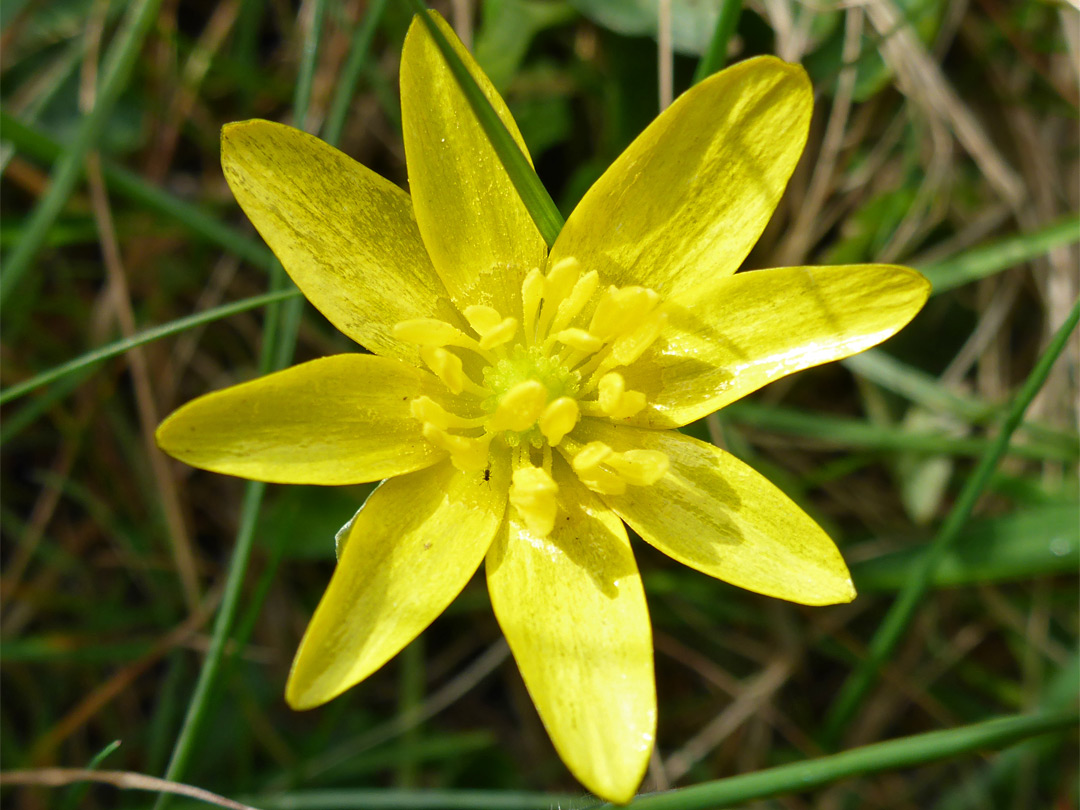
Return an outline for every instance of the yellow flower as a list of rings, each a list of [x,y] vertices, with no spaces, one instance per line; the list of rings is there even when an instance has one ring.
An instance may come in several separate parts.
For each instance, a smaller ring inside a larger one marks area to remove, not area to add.
[[[287,702],[299,709],[320,705],[367,677],[418,635],[456,597],[483,561],[494,610],[539,713],[564,763],[587,788],[610,801],[628,802],[643,776],[654,741],[656,707],[650,624],[642,585],[624,523],[658,549],[694,569],[758,593],[814,605],[849,601],[855,595],[846,566],[829,537],[771,483],[728,453],[675,431],[785,374],[856,353],[885,339],[909,321],[927,299],[928,283],[912,269],[880,265],[792,268],[735,273],[769,218],[804,147],[813,98],[804,70],[768,56],[744,61],[696,85],[653,122],[595,184],[570,216],[550,253],[425,28],[414,20],[401,61],[402,117],[411,196],[309,134],[263,120],[231,124],[223,131],[223,171],[238,201],[309,300],[336,326],[371,352],[327,357],[202,397],[174,412],[158,429],[158,442],[171,455],[197,467],[264,481],[332,485],[384,480],[357,514],[340,549],[338,566],[299,647],[286,689]],[[502,99],[440,18],[440,23],[523,151],[525,146]]]

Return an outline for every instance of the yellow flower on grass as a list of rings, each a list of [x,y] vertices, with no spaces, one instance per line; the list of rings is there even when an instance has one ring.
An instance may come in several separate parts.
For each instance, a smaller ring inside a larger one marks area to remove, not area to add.
[[[772,484],[728,453],[675,431],[785,374],[862,351],[901,329],[925,302],[929,284],[909,268],[879,265],[789,268],[735,273],[762,231],[804,147],[813,100],[804,70],[767,56],[742,62],[696,85],[653,122],[585,195],[549,252],[428,33],[415,20],[404,45],[401,66],[402,118],[411,196],[311,135],[263,120],[231,124],[223,132],[223,171],[240,204],[308,299],[335,325],[370,351],[320,359],[200,398],[163,422],[157,436],[164,450],[194,466],[263,481],[331,485],[384,480],[355,517],[339,549],[338,566],[301,643],[285,691],[291,706],[306,709],[328,701],[381,667],[440,614],[484,563],[493,608],[545,727],[566,765],[587,788],[609,800],[628,802],[641,780],[654,742],[656,708],[650,624],[642,585],[624,524],[667,555],[697,570],[758,593],[813,605],[847,602],[855,595],[844,561],[827,535]],[[438,21],[516,140],[526,149],[505,104],[442,20]]]

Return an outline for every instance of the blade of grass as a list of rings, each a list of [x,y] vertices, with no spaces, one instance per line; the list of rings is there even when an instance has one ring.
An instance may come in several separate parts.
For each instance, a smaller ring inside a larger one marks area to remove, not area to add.
[[[125,352],[130,349],[194,327],[262,306],[300,296],[299,290],[293,289],[263,294],[244,299],[201,312],[141,331],[130,338],[119,340],[88,352],[60,365],[40,373],[29,379],[0,391],[0,404],[5,404],[49,383]]]
[[[55,166],[47,189],[36,205],[28,221],[23,236],[7,258],[0,281],[0,306],[10,299],[10,295],[31,265],[43,243],[49,229],[65,204],[82,172],[85,156],[95,145],[115,104],[127,82],[144,39],[156,18],[161,0],[136,0],[115,37],[105,61],[101,83],[92,112],[82,119],[72,143]]]
[[[346,63],[338,80],[334,96],[323,129],[322,136],[324,140],[334,146],[338,144],[355,90],[364,67],[367,62],[368,52],[376,29],[386,7],[387,0],[373,0],[368,7],[363,21],[357,28],[352,41]]]
[[[60,806],[61,810],[73,810],[79,806],[91,785],[87,782],[74,785],[65,795]],[[93,771],[98,769],[101,763],[121,746],[121,740],[114,740],[97,753],[90,761],[87,766],[87,770]]]
[[[698,62],[693,78],[693,83],[696,84],[719,70],[724,66],[727,56],[729,42],[736,28],[742,9],[742,0],[722,0],[715,28],[707,51]]]
[[[856,713],[876,681],[881,667],[896,648],[919,607],[937,568],[965,524],[1021,421],[1026,410],[1044,383],[1054,363],[1065,347],[1080,318],[1080,301],[1076,301],[1065,322],[1053,337],[1029,376],[1013,400],[1001,429],[965,484],[945,521],[921,562],[898,596],[869,645],[867,657],[848,678],[830,709],[824,725],[823,738],[827,747],[835,746],[847,724]]]
[[[978,248],[966,251],[956,256],[918,268],[932,283],[932,296],[979,279],[984,278],[1042,255],[1053,248],[1080,241],[1080,218],[1074,213],[1032,232],[1017,234]]]
[[[846,368],[864,378],[913,402],[934,411],[946,413],[960,417],[969,422],[981,424],[1001,416],[1004,407],[982,401],[976,398],[954,393],[941,385],[935,377],[902,362],[880,349],[871,349],[840,361]],[[1020,426],[1029,436],[1044,442],[1076,445],[1078,435],[1029,420]]]
[[[218,245],[258,267],[267,270],[276,259],[266,246],[224,224],[216,217],[154,185],[148,183],[136,174],[103,161],[102,167],[109,189],[146,208],[172,218],[206,241]],[[4,140],[13,144],[19,152],[42,161],[53,161],[64,153],[64,147],[47,136],[43,131],[31,126],[5,110],[0,109],[0,129]]]
[[[735,807],[753,800],[810,790],[844,778],[871,773],[908,768],[981,750],[1003,748],[1022,740],[1042,734],[1066,730],[1077,725],[1078,717],[1074,710],[998,718],[953,729],[931,732],[864,746],[852,750],[662,793],[642,796],[627,805],[638,810],[710,810],[717,807]]]
[[[740,401],[725,408],[722,412],[725,417],[736,423],[837,444],[846,447],[879,450],[899,450],[937,455],[943,453],[967,456],[979,456],[987,450],[991,440],[983,438],[957,438],[934,433],[916,433],[899,426],[879,425],[853,419],[829,416],[749,401]],[[1075,442],[1015,445],[1008,448],[1009,455],[1039,460],[1075,461],[1080,455],[1080,451]]]
[[[536,173],[449,42],[432,19],[431,14],[420,0],[409,0],[438,47],[509,176],[515,188],[549,248],[553,245],[562,227],[564,220]]]

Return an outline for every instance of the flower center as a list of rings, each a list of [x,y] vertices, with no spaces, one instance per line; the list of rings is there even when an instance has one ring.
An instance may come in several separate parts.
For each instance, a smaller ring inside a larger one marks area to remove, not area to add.
[[[618,453],[600,442],[581,444],[570,435],[582,416],[624,421],[647,406],[645,393],[627,389],[624,378],[616,369],[633,364],[657,338],[667,318],[657,293],[644,287],[609,287],[601,291],[597,272],[582,273],[578,261],[571,258],[556,263],[546,275],[534,268],[523,281],[521,318],[509,317],[488,306],[467,306],[462,312],[473,334],[437,319],[414,319],[395,324],[394,336],[419,346],[422,359],[456,399],[453,413],[425,395],[410,402],[411,414],[422,423],[424,438],[448,453],[453,464],[464,472],[484,470],[492,452],[509,452],[513,472],[509,500],[532,533],[542,537],[551,532],[557,512],[557,486],[551,475],[552,448],[557,448],[584,484],[599,493],[621,494],[627,485],[648,486],[667,473],[668,459],[662,452],[639,450]]]

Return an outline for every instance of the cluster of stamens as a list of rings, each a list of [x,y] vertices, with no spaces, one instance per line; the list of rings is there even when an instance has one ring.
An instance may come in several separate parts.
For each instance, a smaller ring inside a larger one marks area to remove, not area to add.
[[[512,482],[508,498],[529,531],[542,538],[551,532],[557,513],[557,485],[552,476],[552,448],[557,448],[584,484],[598,493],[618,495],[631,486],[651,486],[668,471],[668,458],[660,452],[641,449],[618,453],[602,442],[579,443],[570,435],[582,416],[624,420],[646,408],[645,393],[629,389],[617,369],[635,362],[657,338],[667,318],[658,295],[645,287],[601,288],[597,272],[582,273],[578,261],[571,258],[556,263],[546,275],[533,268],[522,283],[522,318],[506,317],[490,306],[467,306],[462,312],[474,336],[440,319],[414,319],[395,324],[394,336],[419,346],[422,360],[456,398],[452,413],[425,395],[410,402],[411,415],[422,423],[424,438],[446,452],[457,469],[469,472],[486,470],[494,444],[503,445],[511,456]]]

